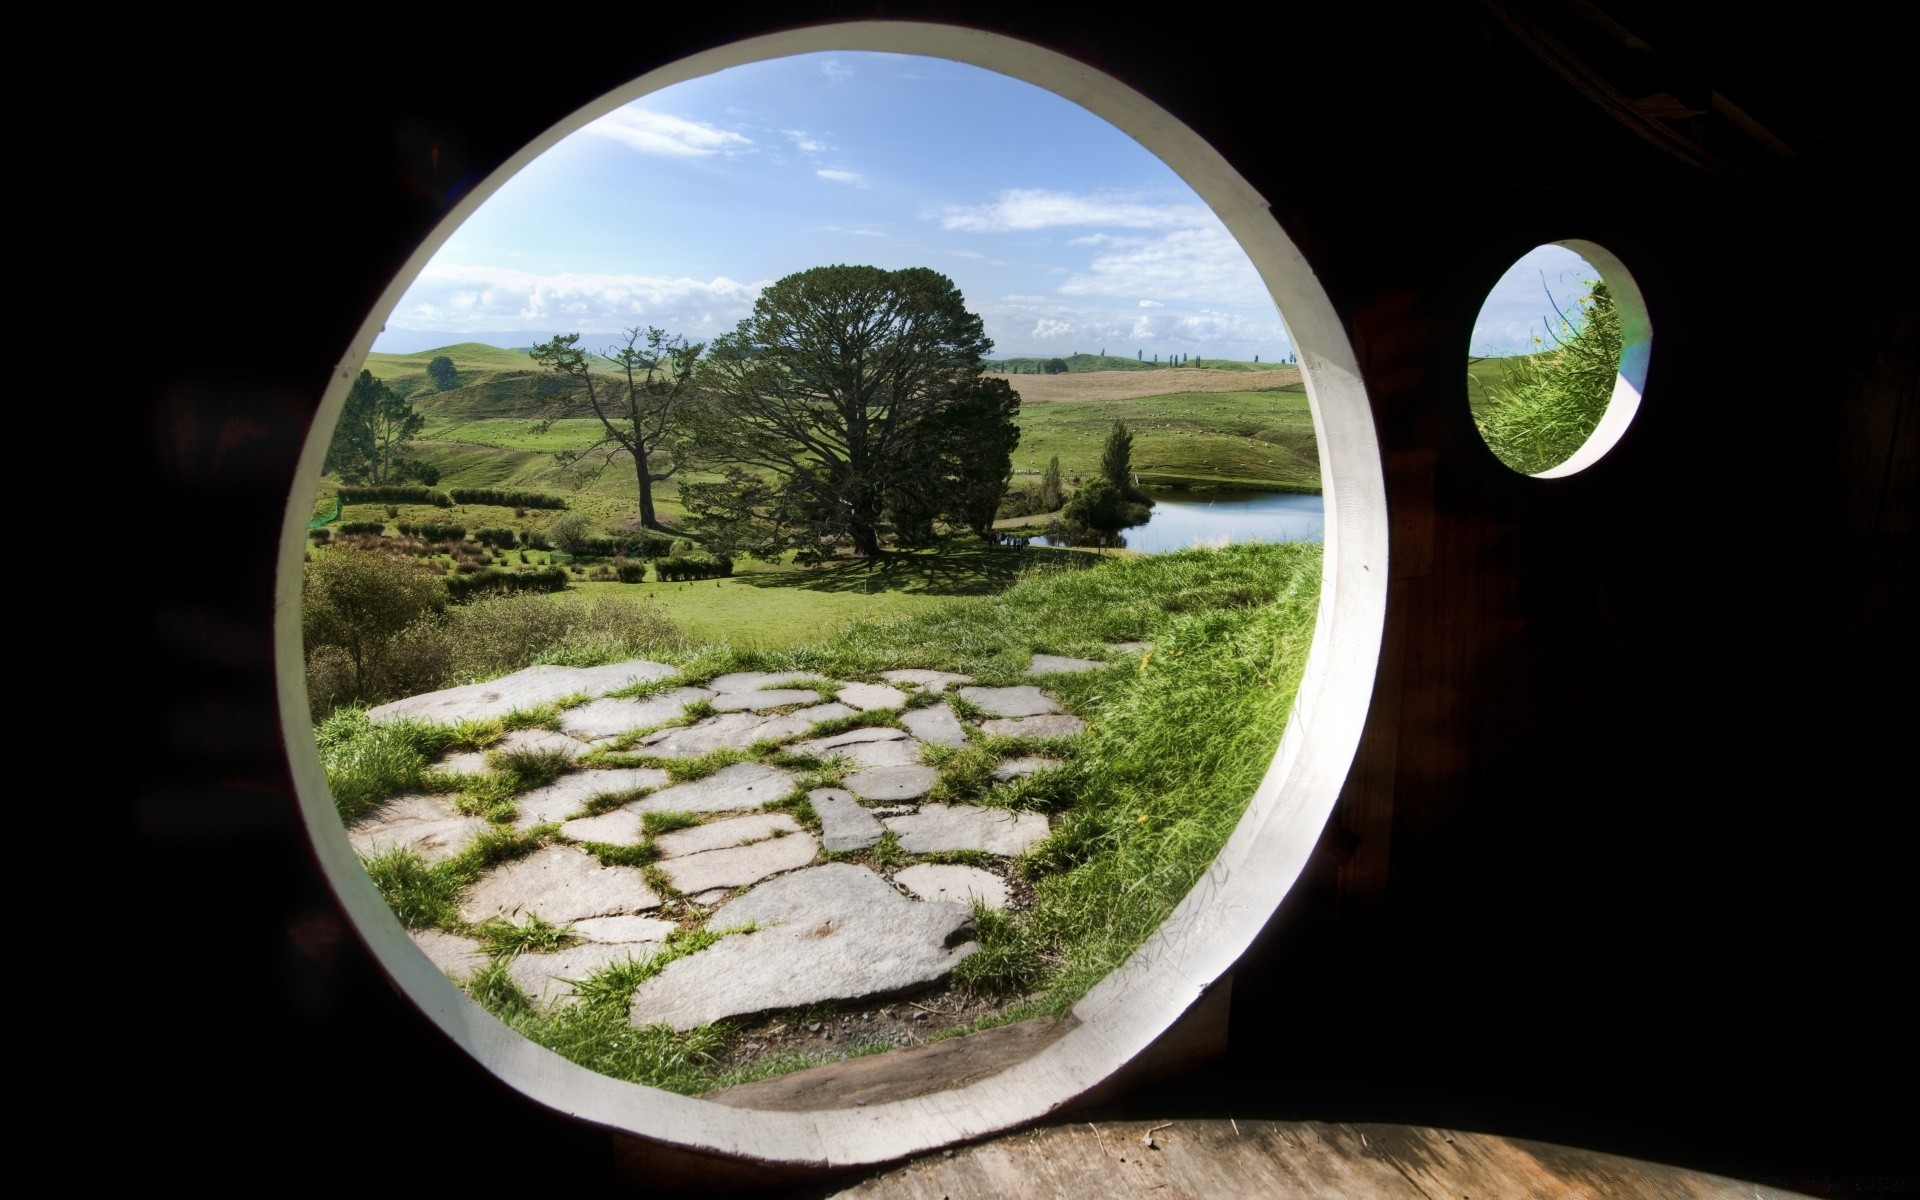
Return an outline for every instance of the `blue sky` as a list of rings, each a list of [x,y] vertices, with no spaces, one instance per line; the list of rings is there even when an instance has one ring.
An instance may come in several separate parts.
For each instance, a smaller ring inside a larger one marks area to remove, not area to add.
[[[629,326],[655,326],[707,342],[747,316],[760,289],[787,274],[830,263],[931,267],[953,279],[1003,356],[1093,353],[1283,360],[1294,347],[1246,254],[1192,189],[1141,145],[1085,109],[1032,85],[969,65],[907,55],[847,52],[804,55],[738,67],[652,93],[568,137],[509,181],[451,236],[392,312],[373,349],[403,353],[466,340],[514,347],[556,333],[580,332],[590,346]],[[1491,325],[1502,330],[1543,313],[1535,272]]]

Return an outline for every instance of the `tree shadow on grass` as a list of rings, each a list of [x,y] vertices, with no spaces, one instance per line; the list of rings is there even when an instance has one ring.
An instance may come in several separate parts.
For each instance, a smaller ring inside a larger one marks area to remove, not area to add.
[[[1016,548],[954,543],[932,550],[890,552],[878,560],[836,559],[822,565],[784,572],[733,576],[738,581],[766,589],[795,588],[840,593],[895,593],[952,596],[981,596],[1001,593],[1024,575],[1040,570],[1084,568],[1098,563],[1101,556],[1083,551],[1046,547]]]

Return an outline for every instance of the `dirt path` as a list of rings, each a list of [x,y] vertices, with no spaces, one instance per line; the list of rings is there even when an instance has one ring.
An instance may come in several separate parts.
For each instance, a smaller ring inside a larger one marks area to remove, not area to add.
[[[1211,371],[1203,369],[1182,369],[1162,371],[1114,371],[1035,375],[1005,376],[1025,403],[1063,403],[1082,401],[1120,400],[1184,392],[1233,392],[1277,389],[1302,383],[1298,366],[1259,371]]]

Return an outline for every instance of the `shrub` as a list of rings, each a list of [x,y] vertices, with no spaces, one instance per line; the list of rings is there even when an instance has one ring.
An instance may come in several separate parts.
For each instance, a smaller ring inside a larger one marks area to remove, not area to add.
[[[517,545],[518,537],[513,529],[495,527],[475,530],[472,535],[473,540],[482,545],[503,549],[512,549]]]
[[[419,523],[401,522],[396,526],[402,535],[419,538],[427,542],[458,542],[465,539],[467,531],[461,526],[435,522]]]
[[[477,488],[453,488],[448,491],[454,502],[463,504],[489,505],[527,509],[565,510],[568,506],[565,499],[558,495],[529,491]]]
[[[385,485],[343,485],[338,489],[342,503],[422,503],[444,508],[451,507],[455,501],[446,493],[426,486],[389,484]],[[389,507],[389,516],[397,516],[397,508]]]
[[[342,523],[338,528],[340,534],[354,536],[384,536],[385,523],[372,521]]]
[[[550,567],[528,572],[510,572],[488,569],[448,580],[447,587],[449,599],[456,604],[463,603],[483,595],[526,592],[545,593],[564,590],[567,585],[567,574],[559,568]]]
[[[628,561],[617,564],[616,571],[620,582],[632,584],[643,583],[647,575],[647,567],[645,563]]]
[[[660,582],[673,582],[731,576],[734,564],[730,557],[702,552],[676,555],[658,560],[655,565],[656,576]]]
[[[308,653],[325,646],[339,647],[352,665],[349,700],[365,700],[379,680],[393,640],[406,628],[425,615],[445,607],[446,586],[412,564],[384,554],[359,550],[337,549],[313,559],[305,565],[302,592],[303,638]]]
[[[308,534],[309,539],[318,544],[324,544],[330,541],[331,532],[327,527],[309,529]]]

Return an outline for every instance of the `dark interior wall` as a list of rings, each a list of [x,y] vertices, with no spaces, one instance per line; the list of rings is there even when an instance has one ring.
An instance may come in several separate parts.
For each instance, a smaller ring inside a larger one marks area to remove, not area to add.
[[[1374,409],[1386,471],[1393,558],[1386,644],[1370,723],[1337,820],[1343,827],[1236,977],[1233,1057],[1191,1101],[1253,1115],[1446,1123],[1587,1145],[1841,1196],[1911,1183],[1898,1116],[1869,1084],[1912,1071],[1912,1035],[1893,971],[1912,951],[1902,840],[1913,732],[1916,304],[1896,168],[1912,147],[1913,102],[1896,94],[1887,43],[1837,12],[1812,31],[1765,30],[1730,10],[1661,28],[1682,90],[1706,78],[1800,152],[1729,175],[1686,163],[1586,97],[1500,19],[1513,10],[1564,20],[1574,6],[1445,4],[1273,14],[1248,38],[1201,13],[1155,27],[1116,15],[1047,17],[1013,5],[745,5],[686,17],[655,11],[616,34],[593,16],[539,29],[363,20],[301,31],[298,50],[228,54],[172,24],[122,77],[119,95],[153,132],[113,173],[159,190],[128,242],[177,299],[153,330],[142,485],[161,511],[221,511],[220,568],[184,561],[153,579],[143,645],[169,693],[119,830],[132,893],[196,930],[135,939],[146,1036],[108,1056],[149,1113],[129,1163],[165,1175],[245,1172],[254,1161],[334,1183],[362,1174],[355,1147],[401,1129],[449,1139],[499,1129],[515,1148],[489,1175],[514,1179],[569,1155],[562,1177],[593,1180],[609,1170],[605,1138],[519,1101],[447,1048],[378,975],[335,909],[301,836],[280,747],[269,652],[274,545],[296,455],[328,376],[380,292],[451,201],[556,119],[663,61],[812,15],[923,17],[985,26],[1049,45],[1127,80],[1212,141],[1272,203],[1346,318]],[[1489,455],[1468,422],[1461,360],[1480,297],[1515,256],[1544,240],[1599,241],[1631,265],[1649,300],[1656,343],[1639,420],[1591,471],[1559,482],[1515,477]],[[432,1151],[398,1178],[446,1180],[447,1162]]]

